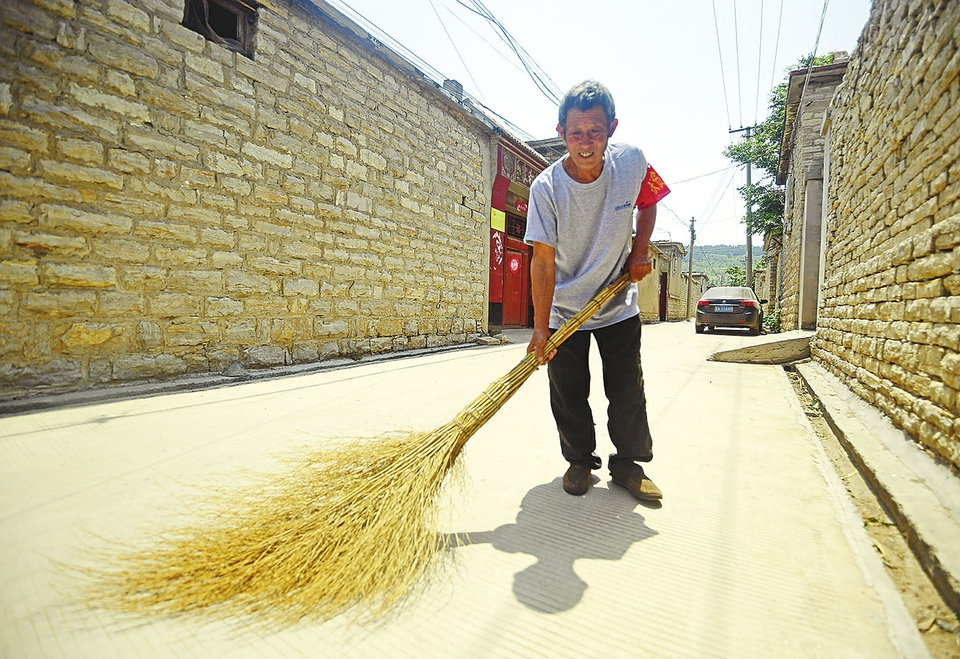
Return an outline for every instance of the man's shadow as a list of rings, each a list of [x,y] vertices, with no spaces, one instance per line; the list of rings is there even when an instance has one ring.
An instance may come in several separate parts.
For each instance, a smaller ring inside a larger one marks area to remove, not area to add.
[[[515,523],[501,526],[492,531],[454,534],[450,539],[453,547],[489,543],[496,549],[509,553],[527,553],[537,558],[537,562],[515,575],[513,589],[516,599],[532,610],[547,613],[558,613],[572,608],[580,601],[588,585],[575,573],[574,564],[577,559],[619,560],[633,544],[657,534],[645,525],[644,517],[633,511],[640,503],[625,491],[592,488],[583,496],[572,496],[563,492],[561,478],[551,482],[534,487],[524,497]]]

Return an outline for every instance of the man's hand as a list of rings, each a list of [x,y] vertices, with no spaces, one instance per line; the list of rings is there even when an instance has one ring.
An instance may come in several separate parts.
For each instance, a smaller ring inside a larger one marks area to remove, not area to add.
[[[632,248],[627,263],[627,268],[634,283],[641,280],[652,272],[652,264],[649,254],[649,241],[655,225],[657,210],[657,206],[653,205],[639,210],[637,215],[636,234]]]
[[[550,336],[549,330],[535,328],[533,334],[532,338],[527,348],[527,353],[534,352],[536,353],[537,362],[542,365],[550,361],[556,354],[556,350],[551,351],[549,354],[544,355],[544,348],[547,341]]]
[[[628,262],[628,267],[632,282],[637,282],[641,280],[652,272],[652,263],[648,254],[644,253],[634,256],[632,255]]]

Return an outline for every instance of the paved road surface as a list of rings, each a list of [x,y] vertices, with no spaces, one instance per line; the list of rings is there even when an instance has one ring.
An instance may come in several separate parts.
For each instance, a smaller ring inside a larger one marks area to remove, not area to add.
[[[643,355],[656,458],[647,471],[665,493],[662,508],[645,507],[610,482],[605,470],[585,497],[570,497],[560,487],[563,463],[548,406],[545,368],[540,370],[466,446],[467,485],[445,496],[447,533],[469,534],[471,544],[458,548],[445,578],[395,616],[375,626],[350,626],[342,619],[265,634],[240,622],[207,622],[191,618],[123,620],[84,607],[56,561],[70,562],[102,539],[141,542],[184,510],[184,500],[205,486],[230,487],[245,483],[245,470],[283,470],[281,459],[340,437],[366,437],[397,429],[430,429],[446,421],[523,357],[525,343],[454,351],[208,390],[0,418],[0,657],[190,658],[291,657],[692,657],[865,657],[925,656],[921,640],[882,571],[840,483],[826,459],[780,367],[707,362],[704,358],[723,344],[731,348],[753,339],[728,335],[696,335],[689,323],[645,325]],[[597,375],[594,399],[602,456],[612,450],[602,422],[605,406]]]

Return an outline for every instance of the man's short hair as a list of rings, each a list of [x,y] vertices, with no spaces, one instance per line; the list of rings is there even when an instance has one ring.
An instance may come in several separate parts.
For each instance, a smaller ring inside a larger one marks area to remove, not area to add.
[[[560,125],[564,126],[569,110],[575,108],[584,112],[597,105],[601,106],[605,112],[609,126],[615,118],[615,105],[611,92],[602,84],[593,80],[587,80],[576,85],[567,92],[560,103],[558,115]]]

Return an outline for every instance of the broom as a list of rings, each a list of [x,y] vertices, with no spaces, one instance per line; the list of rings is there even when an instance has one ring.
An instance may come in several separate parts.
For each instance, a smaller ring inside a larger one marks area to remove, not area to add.
[[[114,568],[84,570],[94,580],[87,599],[92,604],[138,614],[204,613],[217,617],[244,615],[267,625],[284,627],[303,620],[324,621],[351,610],[372,619],[389,611],[423,584],[428,583],[451,539],[436,531],[437,497],[468,439],[498,411],[539,366],[533,351],[446,424],[432,431],[390,435],[372,443],[353,443],[305,457],[294,469],[239,492],[221,493],[210,502],[211,521],[166,533],[156,547],[128,551],[109,558]],[[631,281],[627,273],[607,287],[548,339],[543,354],[549,354]]]

